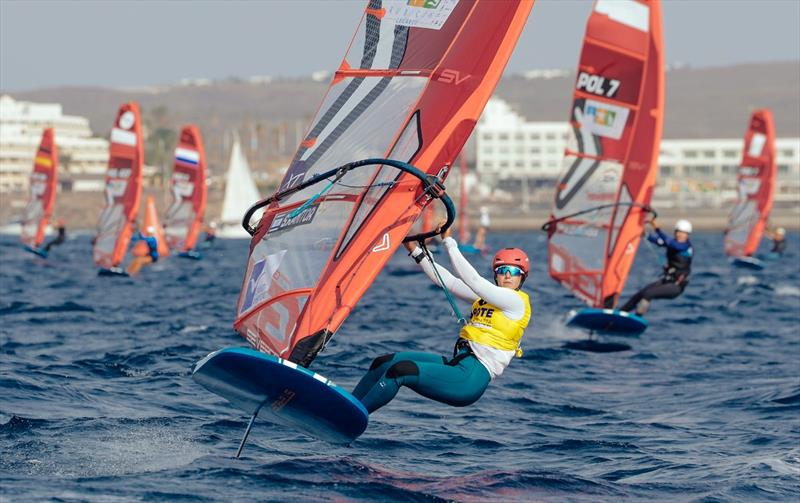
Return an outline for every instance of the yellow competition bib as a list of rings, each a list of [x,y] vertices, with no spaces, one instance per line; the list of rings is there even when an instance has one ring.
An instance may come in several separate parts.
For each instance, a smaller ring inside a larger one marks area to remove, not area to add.
[[[522,356],[522,351],[519,345],[525,329],[528,325],[532,314],[529,297],[524,291],[515,291],[523,300],[525,307],[525,313],[521,319],[514,321],[506,317],[500,309],[480,299],[476,300],[473,304],[470,319],[460,332],[460,337],[500,350],[515,350],[517,358]]]

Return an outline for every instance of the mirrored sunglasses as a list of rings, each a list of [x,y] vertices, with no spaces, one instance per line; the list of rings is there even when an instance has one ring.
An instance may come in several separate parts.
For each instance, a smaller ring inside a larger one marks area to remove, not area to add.
[[[502,265],[494,269],[495,274],[504,276],[508,273],[512,276],[519,276],[523,274],[522,269],[516,266],[510,265]]]

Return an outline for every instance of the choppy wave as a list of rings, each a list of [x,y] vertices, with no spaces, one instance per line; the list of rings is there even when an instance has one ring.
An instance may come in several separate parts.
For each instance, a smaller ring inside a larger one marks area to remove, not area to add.
[[[226,402],[195,384],[190,377],[194,362],[220,347],[246,345],[231,327],[247,249],[245,241],[222,241],[197,263],[169,259],[135,279],[100,281],[92,267],[88,237],[71,240],[53,252],[48,263],[17,251],[12,238],[1,237],[0,285],[5,289],[0,304],[0,500],[121,501],[139,500],[236,501],[612,501],[794,501],[799,490],[800,464],[797,435],[800,388],[797,362],[800,351],[800,263],[797,259],[798,240],[791,236],[788,256],[758,272],[736,270],[724,259],[719,235],[695,235],[697,253],[692,280],[685,294],[672,302],[653,301],[647,333],[635,338],[598,337],[564,327],[565,313],[582,305],[546,275],[546,250],[538,234],[493,234],[492,246],[521,245],[531,253],[533,269],[525,288],[533,298],[534,320],[523,341],[524,355],[495,380],[476,405],[452,409],[403,389],[393,403],[371,416],[369,429],[350,447],[328,445],[262,419],[256,423],[242,459],[232,458],[248,419]],[[409,349],[449,354],[459,328],[442,296],[401,252],[397,254],[314,366],[314,370],[351,389],[376,355]],[[623,298],[650,281],[659,268],[650,252],[640,255]]]

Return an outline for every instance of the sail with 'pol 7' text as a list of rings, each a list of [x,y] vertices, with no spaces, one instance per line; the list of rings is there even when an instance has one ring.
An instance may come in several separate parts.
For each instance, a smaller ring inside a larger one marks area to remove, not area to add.
[[[592,308],[609,311],[616,306],[638,249],[657,175],[657,162],[663,122],[664,76],[661,5],[659,0],[596,0],[589,18],[576,77],[570,114],[573,135],[565,154],[564,169],[558,181],[550,220],[543,228],[548,231],[548,264],[551,277]]]

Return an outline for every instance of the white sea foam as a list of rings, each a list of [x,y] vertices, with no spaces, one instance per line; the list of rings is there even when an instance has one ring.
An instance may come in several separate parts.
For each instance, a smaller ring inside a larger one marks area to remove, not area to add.
[[[587,337],[586,332],[578,329],[571,328],[565,325],[566,318],[565,317],[550,319],[546,326],[542,327],[537,325],[536,330],[536,338],[551,339],[562,341],[570,341]],[[523,339],[523,346],[525,345],[525,341]]]
[[[775,295],[782,296],[800,296],[800,287],[793,285],[788,285],[782,284],[784,285],[778,285],[775,289]]]
[[[196,326],[192,325],[190,325],[183,327],[180,331],[180,333],[187,333],[198,332],[203,331],[208,329],[208,325],[200,325]]]
[[[27,452],[25,461],[29,472],[69,478],[76,477],[116,476],[173,469],[191,464],[195,460],[209,453],[205,448],[188,437],[184,431],[169,426],[148,424],[144,425],[131,424],[98,431],[84,431],[74,435],[65,435],[58,443],[49,445],[46,452]],[[58,450],[60,454],[54,455],[53,449]]]
[[[800,467],[795,463],[776,458],[766,458],[759,460],[763,463],[770,467],[775,472],[786,475],[800,476]]]
[[[747,276],[742,276],[737,279],[737,284],[740,285],[753,285],[758,284],[759,280],[755,276],[751,275],[745,275]]]

